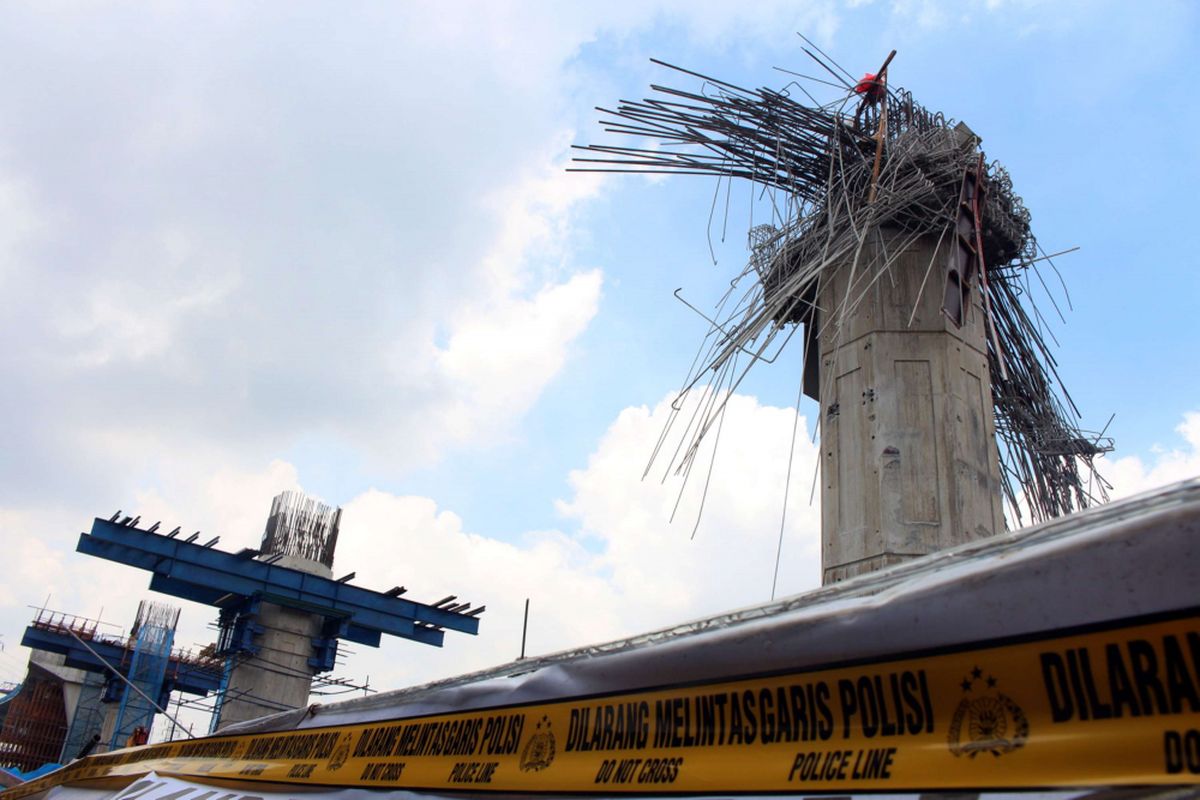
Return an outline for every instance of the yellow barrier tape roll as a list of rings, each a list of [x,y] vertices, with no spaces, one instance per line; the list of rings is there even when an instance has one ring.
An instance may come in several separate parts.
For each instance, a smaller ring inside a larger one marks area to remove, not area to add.
[[[371,787],[469,791],[604,793],[736,793],[1018,788],[1200,783],[1200,617],[1193,611],[1173,618],[865,664],[363,724],[170,742],[90,757],[36,781],[5,791],[0,798],[13,800],[58,784],[135,777],[149,772],[197,779],[339,787]]]

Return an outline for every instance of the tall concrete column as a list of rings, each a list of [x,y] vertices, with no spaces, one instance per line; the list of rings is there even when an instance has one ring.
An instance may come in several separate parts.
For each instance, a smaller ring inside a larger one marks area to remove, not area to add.
[[[119,707],[119,701],[104,703],[104,715],[100,731],[101,740],[93,750],[93,752],[98,753],[108,752],[111,749],[109,745],[115,732]]]
[[[336,643],[323,638],[324,617],[313,609],[282,606],[259,596],[244,599],[235,616],[221,623],[237,642],[224,642],[222,649],[233,661],[220,704],[217,728],[270,714],[306,706],[315,674],[332,668]],[[298,492],[284,492],[273,499],[258,557],[273,565],[330,579],[342,511],[318,502]]]
[[[262,601],[258,607],[256,624],[261,630],[253,639],[258,652],[253,656],[240,661],[231,670],[220,711],[219,727],[307,705],[315,670],[308,660],[314,656],[313,640],[321,634],[322,617],[312,613]],[[294,556],[284,556],[275,561],[279,565],[328,578],[332,576],[330,568],[318,562]]]
[[[901,253],[888,272],[867,288],[864,266],[894,255],[903,242],[902,234],[885,230],[867,237],[849,296],[864,295],[856,310],[838,324],[836,312],[848,297],[849,264],[837,270],[819,291],[817,318],[822,426],[822,572],[825,585],[1004,530],[983,312],[977,287],[970,292],[971,309],[960,329],[941,313],[949,245],[945,242],[935,259],[936,237],[925,237]]]

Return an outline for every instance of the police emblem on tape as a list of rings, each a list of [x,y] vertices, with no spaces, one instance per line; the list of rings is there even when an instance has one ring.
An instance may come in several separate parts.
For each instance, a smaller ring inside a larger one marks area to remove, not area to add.
[[[1011,698],[996,690],[997,679],[989,674],[985,679],[983,671],[976,665],[960,684],[965,696],[960,702],[952,718],[948,733],[949,750],[957,757],[964,755],[973,758],[981,752],[988,752],[997,757],[1023,747],[1029,736],[1029,722],[1020,706]]]
[[[349,757],[353,740],[353,735],[347,731],[343,736],[335,748],[327,765],[328,770],[332,771],[336,771],[344,765]]]
[[[556,755],[556,743],[554,735],[551,730],[551,723],[548,716],[543,716],[521,753],[519,765],[520,769],[525,772],[539,771],[550,766]]]

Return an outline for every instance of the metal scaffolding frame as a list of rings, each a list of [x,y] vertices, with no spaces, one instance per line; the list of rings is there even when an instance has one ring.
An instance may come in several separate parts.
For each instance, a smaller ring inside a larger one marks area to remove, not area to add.
[[[157,709],[148,698],[159,698],[158,706],[165,707],[167,698],[162,697],[165,677],[170,660],[175,631],[180,612],[178,608],[150,601],[141,601],[131,636],[134,643],[128,677],[129,684],[141,690],[136,692],[127,687],[123,693],[109,746],[114,749],[122,747],[132,740],[140,727],[148,737]]]

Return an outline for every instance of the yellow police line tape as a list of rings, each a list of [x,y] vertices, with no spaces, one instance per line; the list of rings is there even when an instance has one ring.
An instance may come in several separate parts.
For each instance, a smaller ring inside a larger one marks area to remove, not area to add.
[[[342,726],[169,742],[90,757],[0,795],[13,800],[60,784],[136,777],[150,772],[192,779],[337,787],[368,787],[471,791],[603,793],[724,793],[1017,788],[1200,783],[1200,615],[1194,610],[1167,618],[879,662],[693,685]]]

